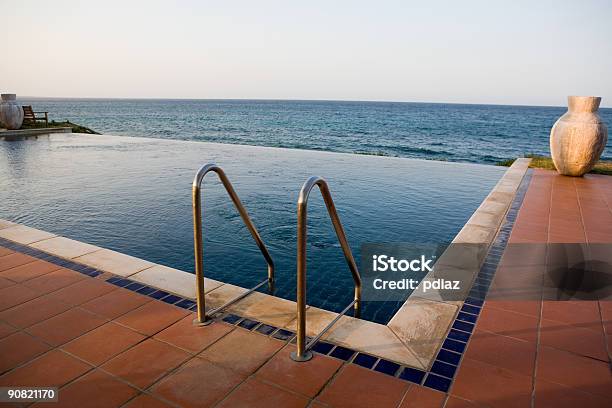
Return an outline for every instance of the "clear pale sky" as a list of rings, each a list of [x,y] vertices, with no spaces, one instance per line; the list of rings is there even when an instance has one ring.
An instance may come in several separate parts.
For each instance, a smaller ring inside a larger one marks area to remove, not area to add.
[[[373,100],[519,104],[530,105],[565,105],[567,94],[603,96],[602,106],[612,106],[612,1],[544,1],[268,1],[55,1],[0,0],[3,36],[0,63],[0,90],[24,96],[145,98],[233,98]]]

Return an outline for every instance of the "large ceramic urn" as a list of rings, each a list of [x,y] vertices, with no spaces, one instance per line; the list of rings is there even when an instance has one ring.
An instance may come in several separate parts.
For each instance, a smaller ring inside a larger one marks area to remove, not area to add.
[[[552,128],[550,136],[550,146],[552,158],[557,171],[561,174],[569,176],[581,176],[590,171],[599,159],[606,145],[608,133],[606,126],[597,112],[601,101],[601,97],[575,96],[568,96],[568,111],[561,117],[557,121]]]
[[[1,94],[0,111],[0,121],[6,129],[12,130],[19,129],[22,124],[24,116],[23,108],[17,104],[16,98],[16,94]]]

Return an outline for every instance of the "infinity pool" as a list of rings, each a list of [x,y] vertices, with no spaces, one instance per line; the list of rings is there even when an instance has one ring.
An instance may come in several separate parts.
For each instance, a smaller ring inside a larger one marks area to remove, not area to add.
[[[361,244],[387,242],[439,243],[450,242],[502,175],[506,168],[491,166],[236,145],[78,134],[64,135],[59,134],[20,141],[0,141],[0,217],[187,271],[193,271],[193,247],[191,209],[191,182],[196,171],[204,163],[215,162],[225,169],[275,260],[277,271],[276,296],[295,300],[296,204],[299,189],[310,175],[326,177],[357,262]],[[266,276],[265,262],[215,175],[205,178],[203,200],[206,272],[208,277],[246,287],[254,285]],[[319,193],[313,190],[309,204],[308,304],[339,312],[352,298],[352,280]],[[402,302],[364,302],[362,317],[385,324]]]

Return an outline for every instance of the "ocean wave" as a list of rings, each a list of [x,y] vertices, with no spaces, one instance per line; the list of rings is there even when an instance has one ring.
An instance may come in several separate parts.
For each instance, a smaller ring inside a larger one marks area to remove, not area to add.
[[[442,150],[438,151],[425,148],[414,147],[404,146],[398,146],[393,149],[398,150],[404,153],[414,153],[426,155],[441,156],[452,156],[455,154],[448,151]]]

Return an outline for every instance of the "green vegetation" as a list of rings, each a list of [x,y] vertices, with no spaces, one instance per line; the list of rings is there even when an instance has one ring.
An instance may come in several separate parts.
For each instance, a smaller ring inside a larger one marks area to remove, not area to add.
[[[500,161],[495,164],[495,165],[500,166],[509,167],[513,164],[516,159],[505,159],[507,160]]]
[[[47,128],[64,127],[68,127],[72,128],[72,133],[101,134],[91,129],[74,123],[67,120],[59,122],[54,120],[49,122],[46,126],[44,122],[30,123],[24,123],[21,127],[21,129],[28,129]]]
[[[544,169],[555,170],[554,163],[550,157],[530,154],[525,156],[532,159],[529,168],[539,168]],[[595,174],[612,175],[612,161],[599,161],[590,172],[591,174]],[[497,163],[496,165],[509,167],[516,159],[509,159]]]

